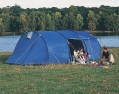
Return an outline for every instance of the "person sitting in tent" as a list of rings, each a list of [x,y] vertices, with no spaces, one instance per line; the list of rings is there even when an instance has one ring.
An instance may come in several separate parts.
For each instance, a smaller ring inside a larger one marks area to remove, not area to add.
[[[80,55],[78,56],[83,56],[84,52],[83,48],[81,46],[81,49],[80,47],[78,51],[77,49],[77,53]]]
[[[84,52],[83,48],[79,48],[78,52],[77,50],[78,57],[77,62],[80,64],[85,64],[85,57],[84,56],[86,56],[86,52],[85,55],[84,54]]]
[[[88,58],[88,52],[85,51],[83,55],[85,62],[85,63],[89,63]]]
[[[73,55],[74,53],[73,57],[73,62],[76,62],[78,59],[78,54],[76,50],[74,50],[74,51]]]
[[[114,63],[114,59],[112,54],[110,54],[110,53],[107,48],[107,47],[104,46],[102,49],[103,52],[102,55],[101,61],[102,65],[111,65],[109,64]]]
[[[83,56],[85,63],[86,64],[90,64],[96,66],[99,64],[95,61],[94,60],[90,61],[89,62],[88,52],[85,51]]]
[[[80,60],[82,60],[83,52],[83,48],[79,48],[79,50],[74,50],[73,62],[78,62],[79,64]]]

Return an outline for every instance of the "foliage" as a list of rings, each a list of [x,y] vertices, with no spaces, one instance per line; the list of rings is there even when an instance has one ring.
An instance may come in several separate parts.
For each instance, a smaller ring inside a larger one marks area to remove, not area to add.
[[[93,31],[94,30],[96,29],[96,24],[97,20],[95,16],[95,15],[92,10],[90,10],[88,16],[88,26],[89,30]]]
[[[114,56],[117,56],[118,56],[118,58],[116,57],[116,65],[109,66],[109,68],[104,68],[95,66],[79,65],[64,64],[50,65],[41,65],[37,66],[29,65],[30,66],[12,65],[4,64],[4,63],[10,54],[11,53],[0,53],[0,90],[1,94],[64,94],[62,93],[71,94],[117,94],[119,93],[119,48],[110,48],[112,49],[108,49],[113,53],[115,53]]]
[[[55,7],[49,8],[42,8],[34,9],[36,8],[30,9],[31,8],[24,9],[19,6],[20,5],[16,5],[14,6],[8,6],[0,9],[0,33],[7,32],[18,32],[23,33],[28,31],[45,30],[61,30],[65,29],[80,30],[92,30],[90,31],[96,30],[100,30],[104,31],[106,30],[110,31],[114,31],[114,33],[118,33],[119,31],[119,7],[101,6],[98,8],[94,7],[92,8],[88,8],[81,6],[75,6],[71,5],[69,8],[65,8],[59,9]]]

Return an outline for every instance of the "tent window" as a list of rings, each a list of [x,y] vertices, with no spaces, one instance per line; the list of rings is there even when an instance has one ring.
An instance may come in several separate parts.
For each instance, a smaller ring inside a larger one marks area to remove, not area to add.
[[[82,47],[83,48],[84,48],[83,44],[81,40],[69,39],[68,39],[70,51],[71,55],[73,55],[73,51],[78,49]]]

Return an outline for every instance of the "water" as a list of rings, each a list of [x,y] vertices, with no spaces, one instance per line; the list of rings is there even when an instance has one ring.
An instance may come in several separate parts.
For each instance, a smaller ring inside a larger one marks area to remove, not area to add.
[[[4,37],[0,37],[0,52],[13,52],[14,49],[17,43],[20,38],[20,36],[2,36]]]
[[[0,37],[0,52],[13,52],[14,49],[17,43],[20,38],[20,36],[3,36],[5,37]],[[99,42],[101,46],[114,47],[119,47],[119,36],[98,36],[96,37]]]
[[[119,47],[119,36],[98,36],[96,37],[99,42],[101,46],[112,47]]]

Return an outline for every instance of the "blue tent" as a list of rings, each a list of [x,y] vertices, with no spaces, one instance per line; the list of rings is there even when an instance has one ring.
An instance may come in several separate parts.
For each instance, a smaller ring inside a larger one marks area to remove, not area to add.
[[[89,60],[96,60],[100,59],[101,53],[101,49],[100,45],[97,40],[94,36],[86,32],[81,31],[63,30],[61,31],[42,31],[28,32],[22,35],[20,39],[17,44],[13,53],[8,59],[6,62],[6,63],[11,64],[20,64],[24,65],[31,64],[53,64],[70,63],[72,60],[73,49],[77,49],[77,47],[83,47],[85,51],[87,51],[89,55]]]

